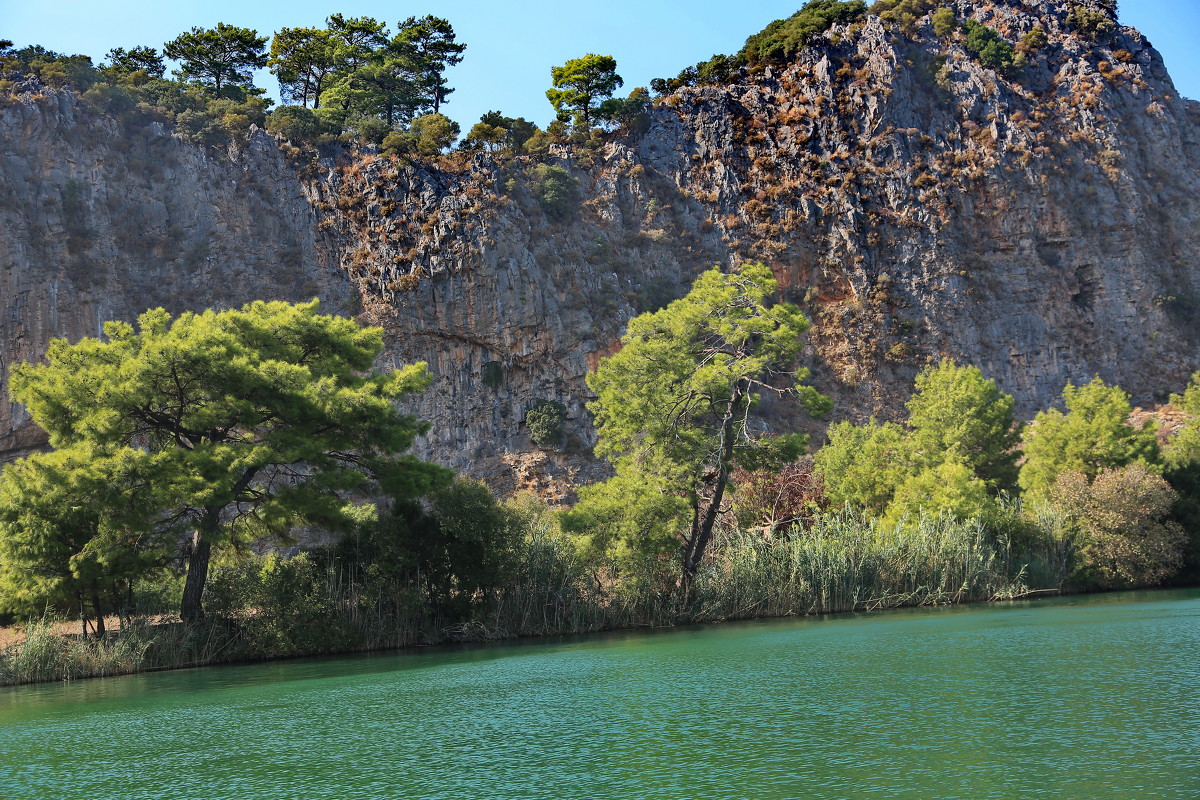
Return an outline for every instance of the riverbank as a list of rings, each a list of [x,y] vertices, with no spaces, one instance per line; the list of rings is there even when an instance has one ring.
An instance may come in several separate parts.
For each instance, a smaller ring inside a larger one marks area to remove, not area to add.
[[[1075,589],[1066,582],[1075,558],[1068,541],[1056,537],[1004,534],[978,521],[961,522],[947,516],[922,518],[917,524],[885,530],[849,517],[830,515],[805,532],[780,538],[729,530],[696,578],[686,603],[675,589],[676,564],[658,561],[615,578],[583,562],[568,539],[548,525],[530,526],[507,582],[492,594],[457,603],[430,597],[409,581],[360,575],[325,552],[306,553],[294,558],[251,557],[216,568],[205,600],[210,613],[194,626],[156,613],[130,615],[101,639],[65,632],[60,621],[41,620],[25,627],[23,640],[10,643],[0,654],[0,685],[65,680],[214,664],[479,641],[556,636],[601,631],[1013,599]]]

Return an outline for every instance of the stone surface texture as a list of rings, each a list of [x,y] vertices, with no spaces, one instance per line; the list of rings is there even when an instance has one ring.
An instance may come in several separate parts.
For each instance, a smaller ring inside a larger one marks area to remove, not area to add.
[[[542,158],[458,153],[414,164],[367,152],[304,154],[258,131],[243,149],[219,154],[186,145],[164,125],[123,126],[66,91],[3,98],[0,114],[0,381],[14,363],[39,358],[51,337],[96,336],[105,319],[130,319],[153,305],[179,312],[267,299],[323,298],[324,308],[386,327],[384,366],[423,359],[436,382],[411,408],[434,425],[418,446],[423,455],[485,478],[501,493],[527,488],[562,501],[577,481],[597,477],[584,376],[599,358],[613,351],[630,316],[680,296],[697,273],[713,265],[763,260],[814,321],[808,362],[818,389],[835,396],[835,419],[896,416],[921,365],[947,356],[978,365],[1030,415],[1053,402],[1066,382],[1102,376],[1147,404],[1181,390],[1200,358],[1200,104],[1178,96],[1157,52],[1132,28],[1097,43],[1067,25],[1068,0],[1000,3],[957,1],[951,7],[992,27],[1014,46],[1037,25],[1049,39],[1021,71],[1001,75],[972,59],[959,36],[938,38],[927,16],[903,32],[874,18],[834,29],[790,64],[743,75],[729,85],[685,87],[657,103],[644,133],[613,132],[602,146],[558,145]],[[528,440],[523,411],[539,398],[562,401],[569,411],[562,449],[541,451]],[[564,217],[549,217],[538,202],[536,161],[563,167],[579,182],[579,203]],[[0,403],[0,450],[16,456],[43,441],[19,406]],[[767,408],[775,427],[810,424],[783,408]]]

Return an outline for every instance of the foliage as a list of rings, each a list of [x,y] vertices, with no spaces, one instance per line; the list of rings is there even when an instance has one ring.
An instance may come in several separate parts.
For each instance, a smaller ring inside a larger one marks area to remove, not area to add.
[[[7,47],[0,47],[0,70],[17,72],[23,75],[34,75],[46,85],[54,88],[73,87],[82,93],[90,88],[99,77],[89,57],[80,55],[69,56],[51,51],[37,45],[13,49],[10,41]]]
[[[391,580],[398,579],[421,588],[437,612],[463,618],[473,605],[486,604],[511,574],[518,530],[512,515],[495,501],[483,483],[461,478],[430,493],[428,508],[410,500],[394,503],[391,514],[360,527],[356,534],[345,538],[333,551],[339,561],[353,565],[360,578],[380,577]]]
[[[331,30],[312,28],[283,28],[279,30],[272,39],[267,65],[279,81],[281,99],[298,102],[306,109],[311,99],[314,108],[319,107],[321,94],[327,82],[336,72],[339,66],[339,43]]]
[[[866,3],[861,0],[809,0],[801,9],[787,19],[773,21],[762,31],[749,37],[737,57],[749,65],[784,61],[793,57],[804,47],[814,42],[835,24],[846,24],[860,19],[866,13]]]
[[[486,149],[493,152],[499,149],[512,153],[519,153],[523,151],[526,142],[538,131],[537,126],[521,117],[513,118],[504,116],[498,111],[487,111],[480,119],[467,135],[464,145],[465,149]]]
[[[124,79],[136,73],[143,73],[145,77],[159,79],[163,76],[165,69],[162,57],[155,48],[144,46],[137,46],[127,51],[123,48],[113,48],[107,52],[108,63],[100,67],[101,71],[109,78]]]
[[[751,469],[784,464],[798,456],[806,437],[796,434],[769,438],[755,433],[750,422],[761,390],[796,399],[813,413],[825,413],[830,401],[803,383],[807,370],[786,371],[802,349],[801,337],[810,324],[797,307],[785,303],[767,304],[777,285],[767,266],[747,264],[728,274],[715,269],[700,275],[689,294],[660,311],[641,315],[631,321],[619,352],[601,362],[587,382],[598,398],[590,404],[599,436],[596,452],[612,462],[617,476],[604,484],[587,489],[574,512],[575,529],[595,530],[597,521],[608,523],[599,534],[624,551],[657,553],[675,536],[681,544],[685,585],[695,573],[709,543],[733,468],[739,465]]]
[[[667,95],[682,87],[706,84],[727,84],[735,78],[739,71],[746,63],[744,54],[740,53],[734,56],[715,54],[709,60],[700,62],[693,66],[685,68],[673,79],[656,78],[651,80],[650,88],[659,95]]]
[[[1171,513],[1173,520],[1181,524],[1188,536],[1184,551],[1184,577],[1194,582],[1200,575],[1200,373],[1195,373],[1183,394],[1172,394],[1170,404],[1187,414],[1189,419],[1169,441],[1163,455],[1166,470],[1164,476],[1179,496]]]
[[[966,34],[964,45],[968,52],[972,53],[982,65],[998,72],[1006,72],[1015,66],[1015,53],[1013,47],[1001,37],[997,31],[972,19],[967,19],[963,27]]]
[[[904,429],[891,422],[878,423],[873,419],[860,427],[848,421],[835,422],[827,431],[828,441],[814,456],[817,472],[823,479],[830,501],[837,507],[849,505],[861,509],[871,516],[882,515],[891,502],[897,487],[912,475]]]
[[[268,38],[258,36],[255,30],[219,23],[212,29],[194,27],[164,45],[164,55],[181,62],[180,70],[176,73],[180,78],[212,90],[216,96],[221,96],[223,87],[230,85],[251,89],[253,85],[252,70],[266,66],[267,60],[265,46]]]
[[[932,23],[935,35],[944,38],[955,32],[958,28],[958,24],[953,10],[946,8],[940,8],[932,15]]]
[[[611,98],[601,103],[595,113],[596,119],[617,126],[634,135],[646,132],[650,122],[649,112],[650,102],[646,88],[638,87],[633,90],[627,98]]]
[[[815,470],[812,457],[805,456],[777,470],[763,469],[752,471],[737,469],[731,479],[736,489],[733,499],[733,511],[739,527],[744,530],[759,529],[770,535],[788,531],[794,526],[811,527],[821,513],[829,507],[829,500],[825,493],[823,482]]]
[[[914,392],[907,404],[909,412],[909,444],[918,463],[931,467],[948,459],[961,461],[973,474],[986,483],[991,493],[1016,490],[1019,432],[1014,416],[1014,398],[1000,391],[993,380],[985,379],[977,366],[960,366],[948,358],[935,367],[927,367],[917,376]]]
[[[537,164],[530,170],[531,187],[542,209],[551,220],[562,221],[568,219],[574,215],[578,207],[579,199],[579,181],[565,168],[559,165]]]
[[[1177,523],[1165,520],[1177,496],[1167,482],[1139,462],[1103,470],[1091,479],[1073,468],[1058,475],[1050,493],[1051,502],[1064,510],[1072,520],[1081,557],[1080,578],[1088,585],[1107,589],[1154,585],[1169,577],[1181,564],[1184,533]]]
[[[1116,386],[1109,386],[1097,377],[1084,386],[1076,387],[1068,383],[1062,395],[1068,413],[1052,409],[1039,413],[1024,435],[1023,448],[1026,459],[1020,470],[1019,485],[1029,498],[1045,498],[1059,475],[1070,470],[1078,471],[1091,480],[1104,470],[1139,462],[1154,471],[1160,459],[1154,424],[1150,420],[1139,430],[1127,422],[1132,410],[1126,393]]]
[[[349,493],[379,491],[402,498],[423,494],[446,481],[447,471],[402,454],[427,426],[395,410],[392,400],[425,388],[429,379],[422,363],[384,374],[368,373],[383,343],[379,329],[361,329],[351,320],[319,314],[316,300],[302,305],[256,302],[237,310],[182,315],[173,321],[161,308],[141,315],[138,328],[117,321],[105,324],[106,340],[52,341],[43,365],[22,365],[13,371],[12,392],[48,434],[52,448],[68,451],[83,466],[96,456],[118,458],[141,478],[138,507],[147,533],[191,531],[182,612],[186,619],[198,618],[211,550],[249,538],[284,537],[297,522],[343,529],[374,513],[372,505],[348,501]]]
[[[905,31],[911,31],[918,19],[930,11],[937,5],[937,0],[877,0],[870,8],[870,13],[877,15],[883,20],[897,24]]]
[[[530,437],[535,445],[544,448],[554,448],[561,444],[563,431],[562,426],[566,418],[566,408],[561,402],[539,399],[525,412],[525,422],[529,429]]]
[[[282,106],[273,110],[266,119],[266,130],[272,134],[297,144],[314,142],[327,132],[324,122],[313,110],[300,106]]]
[[[916,378],[914,393],[908,402],[909,418],[904,427],[890,423],[878,424],[873,420],[860,427],[844,421],[828,429],[829,442],[816,453],[816,465],[834,505],[849,505],[873,516],[883,516],[894,523],[923,511],[934,513],[944,509],[961,519],[990,514],[994,507],[992,497],[1015,488],[1018,431],[1013,414],[1013,397],[1000,392],[993,381],[985,379],[978,368],[960,366],[949,359],[921,371]]]
[[[410,125],[410,132],[414,138],[416,153],[423,156],[434,156],[453,145],[460,133],[460,127],[456,122],[437,112],[433,112],[416,117]]]
[[[564,65],[551,68],[552,89],[547,90],[546,96],[562,121],[574,116],[576,126],[587,130],[590,126],[593,112],[597,105],[610,97],[616,89],[623,85],[623,80],[616,72],[616,60],[611,56],[588,53],[584,57],[568,60]]]
[[[419,18],[411,17],[400,23],[394,45],[408,60],[433,114],[438,114],[441,105],[454,90],[448,86],[443,74],[447,67],[461,63],[466,45],[457,41],[453,28],[447,20],[429,15]]]
[[[133,451],[121,447],[110,455],[87,448],[69,448],[47,453],[38,453],[8,465],[0,476],[0,610],[27,615],[54,609],[92,620],[97,636],[103,636],[105,615],[123,611],[131,596],[133,582],[166,565],[176,545],[169,534],[152,531],[141,511],[150,500],[144,488],[147,479]]]
[[[943,513],[960,520],[979,518],[987,519],[995,508],[986,484],[968,464],[956,457],[956,452],[952,451],[945,459],[920,469],[896,486],[884,516],[885,522],[898,526],[907,520],[918,518],[921,513]]]
[[[1078,2],[1072,3],[1066,18],[1067,24],[1076,27],[1093,40],[1108,38],[1115,34],[1118,26],[1117,19],[1117,0],[1099,0],[1091,6]]]

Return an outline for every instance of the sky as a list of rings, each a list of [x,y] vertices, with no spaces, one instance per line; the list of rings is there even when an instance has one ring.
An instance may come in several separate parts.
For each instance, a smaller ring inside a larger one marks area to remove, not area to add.
[[[129,0],[57,0],[53,5],[17,0],[0,0],[0,38],[12,39],[18,47],[37,43],[55,52],[89,55],[98,65],[110,48],[146,45],[157,47],[194,26],[213,28],[218,21],[254,29],[267,36],[284,27],[321,26],[329,13],[371,17],[387,22],[392,30],[402,18],[431,14],[448,19],[467,48],[463,62],[446,73],[455,90],[442,110],[467,131],[488,109],[523,117],[543,126],[553,119],[553,111],[545,97],[551,67],[590,52],[615,56],[625,92],[656,77],[672,77],[683,68],[718,53],[736,53],[747,38],[773,20],[792,15],[805,0],[612,0],[574,3],[561,0],[524,0],[520,4],[483,0],[436,0],[424,4],[375,0],[351,0],[343,3],[264,0],[168,0],[154,3]],[[1200,100],[1200,0],[1120,0],[1120,22],[1141,30],[1161,53],[1180,94]],[[265,69],[255,79],[275,99],[279,86]]]

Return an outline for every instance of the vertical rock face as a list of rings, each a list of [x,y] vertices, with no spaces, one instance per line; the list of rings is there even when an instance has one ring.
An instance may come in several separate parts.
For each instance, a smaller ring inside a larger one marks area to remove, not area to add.
[[[386,364],[427,360],[436,382],[410,409],[434,423],[421,454],[488,478],[501,492],[528,486],[561,497],[573,482],[596,475],[584,377],[599,357],[613,350],[629,317],[678,297],[702,268],[752,259],[771,264],[785,291],[813,317],[811,365],[818,388],[836,396],[838,417],[887,416],[900,407],[921,364],[946,356],[977,364],[1029,414],[1051,402],[1065,383],[1101,375],[1146,402],[1181,388],[1200,360],[1200,104],[1178,98],[1156,51],[1132,28],[1095,42],[1069,22],[1070,0],[1006,4],[959,1],[950,6],[1018,45],[1036,27],[1046,32],[1044,46],[1024,49],[1027,66],[1004,75],[980,65],[960,34],[938,38],[927,16],[901,32],[873,17],[833,29],[790,64],[743,75],[730,85],[685,87],[657,105],[644,135],[616,135],[600,149],[560,147],[543,160],[578,181],[578,203],[543,208],[533,160],[484,154],[410,165],[370,154],[345,154],[302,166],[283,157],[273,139],[256,132],[243,152],[218,156],[185,145],[160,126],[122,127],[65,93],[0,104],[0,379],[14,362],[38,358],[51,336],[97,335],[100,323],[161,305],[175,311],[237,305],[252,299],[323,297],[329,310],[356,314],[387,329]],[[540,452],[528,440],[523,411],[539,398],[562,401],[569,415],[563,451]],[[15,452],[39,442],[20,407],[0,405],[0,448]],[[797,423],[780,408],[776,425]]]

